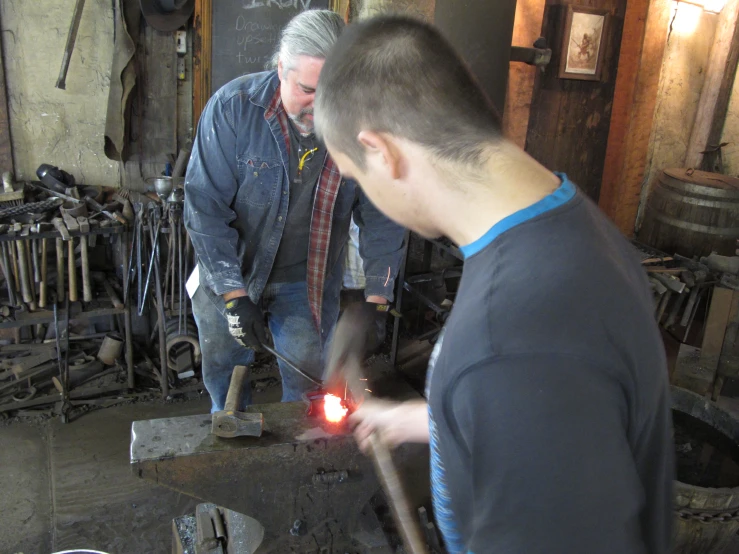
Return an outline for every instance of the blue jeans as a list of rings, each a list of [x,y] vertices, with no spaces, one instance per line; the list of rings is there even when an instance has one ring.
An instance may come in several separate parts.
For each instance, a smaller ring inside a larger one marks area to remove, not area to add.
[[[268,284],[263,294],[261,306],[267,317],[269,328],[273,338],[275,349],[298,367],[315,378],[320,379],[323,371],[322,358],[322,347],[324,342],[314,323],[308,302],[306,282],[279,284]],[[212,399],[212,412],[223,409],[234,365],[249,366],[254,360],[254,351],[243,347],[230,335],[224,313],[225,306],[222,297],[212,293],[205,285],[200,284],[192,299],[193,313],[197,324],[202,355],[202,368],[204,383]],[[317,389],[316,385],[296,373],[278,360],[282,381],[282,402],[300,400],[304,392]],[[251,385],[247,380],[242,393],[242,408],[251,403]],[[330,329],[335,324],[337,313],[331,321],[324,320],[324,327]]]

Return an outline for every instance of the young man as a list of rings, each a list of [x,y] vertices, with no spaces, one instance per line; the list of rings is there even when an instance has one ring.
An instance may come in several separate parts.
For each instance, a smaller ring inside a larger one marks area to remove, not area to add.
[[[316,126],[344,176],[356,178],[372,202],[392,219],[427,237],[445,235],[459,245],[465,256],[464,273],[454,307],[430,361],[426,402],[394,403],[379,401],[364,404],[353,416],[360,447],[372,431],[393,445],[406,441],[430,442],[435,516],[450,553],[585,554],[667,553],[669,549],[672,514],[673,451],[666,362],[646,277],[628,242],[566,176],[550,172],[501,135],[500,118],[457,54],[433,27],[406,18],[380,18],[348,28],[324,66],[315,102]]]
[[[240,77],[225,85],[210,99],[201,117],[185,184],[185,222],[197,254],[200,284],[191,301],[200,336],[204,381],[211,396],[213,412],[223,408],[234,365],[248,365],[254,360],[254,351],[266,342],[265,315],[277,350],[309,375],[321,376],[321,347],[337,319],[345,250],[352,213],[361,229],[360,247],[367,277],[366,295],[372,309],[391,300],[405,231],[376,210],[354,182],[344,181],[313,130],[313,100],[321,69],[344,25],[338,14],[324,10],[309,10],[297,16],[285,27],[275,59],[276,70]],[[284,402],[299,400],[303,392],[316,386],[280,362]],[[251,388],[247,382],[241,399],[250,403]],[[382,322],[387,312],[375,309],[372,315]]]

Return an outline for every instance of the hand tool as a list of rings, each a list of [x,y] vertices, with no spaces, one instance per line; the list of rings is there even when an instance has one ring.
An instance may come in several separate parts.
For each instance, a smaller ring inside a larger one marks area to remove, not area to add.
[[[160,373],[161,378],[160,385],[162,389],[163,398],[167,398],[169,391],[167,354],[165,324],[164,303],[159,263],[155,259],[154,271],[155,283],[156,305],[158,320],[159,349],[161,370]],[[149,225],[149,229],[150,237],[153,243],[154,231],[153,225]],[[141,274],[139,269],[139,284],[141,280]],[[158,207],[153,213],[159,214]]]
[[[364,354],[366,338],[368,334],[367,324],[361,317],[360,310],[349,306],[338,322],[331,342],[329,355],[323,382],[330,382],[342,377],[355,403],[360,403],[369,396],[361,375],[361,365]],[[426,547],[422,539],[418,523],[415,518],[389,450],[374,431],[369,438],[368,454],[372,460],[389,501],[392,512],[407,552],[414,554],[427,553]]]
[[[40,183],[36,182],[30,182],[29,185],[33,188],[37,190],[41,191],[51,196],[56,197],[75,204],[82,204],[82,200],[69,195],[52,190],[44,186]]]
[[[68,242],[68,280],[69,290],[68,295],[70,301],[74,302],[78,300],[76,265],[75,255],[74,238],[70,234],[70,238]],[[79,224],[75,218],[69,214],[62,211],[62,215],[65,223],[69,231],[79,231]]]
[[[77,221],[79,225],[80,230],[83,234],[80,239],[80,248],[81,266],[83,290],[83,302],[92,302],[92,293],[90,273],[88,247],[87,237],[84,234],[89,233],[90,228],[88,220],[86,217],[77,217]]]
[[[66,88],[66,78],[79,27],[85,2],[85,0],[77,0],[75,5],[69,30],[60,72],[55,87],[64,91]]]
[[[24,191],[22,186],[20,190],[14,190],[14,180],[12,172],[7,171],[2,174],[2,179],[3,191],[0,195],[0,207],[4,208],[8,208],[22,205],[24,200]]]
[[[232,438],[240,436],[251,436],[258,437],[262,435],[264,421],[262,413],[248,413],[240,411],[242,392],[247,372],[246,366],[235,366],[232,374],[227,396],[223,410],[214,413],[212,417],[212,434],[224,438]]]
[[[122,309],[124,307],[124,303],[123,303],[114,289],[110,281],[106,277],[104,273],[97,273],[93,275],[93,279],[99,281],[103,286],[114,308],[118,309]]]
[[[66,226],[65,225],[63,219],[59,217],[52,218],[52,223],[57,230],[60,234],[63,241],[69,241],[71,237]]]
[[[20,281],[23,301],[29,304],[33,302],[33,296],[31,292],[30,276],[28,270],[28,262],[26,252],[25,241],[21,240],[17,240],[15,243],[17,248],[19,277]]]
[[[158,243],[161,226],[161,220],[153,215],[159,211],[150,210],[151,217],[150,218],[150,225],[156,225],[156,230],[154,235],[150,260],[143,292],[143,298],[139,304],[138,311],[139,316],[143,315],[146,300],[148,293],[152,271],[155,263],[158,263],[158,256],[159,248]],[[152,203],[150,207],[154,206]]]
[[[65,296],[65,278],[63,238],[55,238],[56,256],[56,265],[57,275],[56,284],[57,300],[60,301],[64,300]]]
[[[10,304],[17,307],[18,303],[15,292],[15,285],[8,253],[8,243],[4,242],[0,244],[0,252],[2,265],[2,269],[6,282]]]
[[[127,225],[127,220],[123,216],[118,213],[112,213],[104,209],[104,207],[92,198],[86,197],[85,200],[86,203],[93,208],[104,215],[111,220],[117,221],[123,225]]]
[[[41,274],[39,260],[39,245],[37,239],[30,239],[30,243],[31,247],[32,257],[33,279],[35,284],[39,284],[41,281]],[[33,234],[38,234],[39,230],[38,223],[30,226],[30,232]]]
[[[68,294],[65,300],[65,320],[66,340],[64,356],[63,374],[61,379],[64,391],[62,395],[61,415],[62,423],[67,423],[69,419],[69,411],[71,408],[69,393],[69,359],[70,347],[69,343],[70,339],[70,330],[69,326],[70,318],[70,298]]]
[[[21,237],[27,237],[26,239],[21,241],[25,250],[25,256],[27,264],[27,272],[32,300],[28,308],[32,311],[37,310],[36,297],[36,292],[35,285],[33,281],[33,263],[31,251],[31,242],[30,235],[31,225],[23,225],[21,233]]]
[[[137,218],[137,226],[136,233],[138,234],[138,238],[136,246],[136,271],[137,275],[138,301],[138,307],[142,306],[143,289],[142,272],[142,248],[143,238],[144,220],[145,214],[143,210],[143,204],[138,203],[135,207]]]
[[[281,361],[286,365],[292,370],[304,378],[318,386],[321,387],[324,385],[323,381],[316,379],[297,367],[296,365],[279,353],[273,348],[267,345],[262,344],[262,348],[266,351],[274,356]]]
[[[15,290],[18,292],[17,297],[19,300],[18,305],[20,305],[21,294],[22,288],[19,270],[18,260],[18,256],[16,252],[17,246],[17,239],[12,242],[9,242],[7,245],[11,260],[15,284]],[[11,237],[16,237],[21,231],[21,223],[15,223],[8,229],[8,235]]]
[[[39,307],[45,308],[47,304],[48,278],[48,239],[44,238],[41,241],[41,279],[39,291]]]

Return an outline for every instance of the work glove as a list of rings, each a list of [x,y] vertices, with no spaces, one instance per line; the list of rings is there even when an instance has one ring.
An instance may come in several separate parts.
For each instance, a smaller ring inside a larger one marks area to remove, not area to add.
[[[248,296],[244,296],[227,301],[225,305],[225,314],[227,321],[230,334],[244,347],[256,350],[260,350],[262,344],[267,342],[266,335],[266,329],[264,321],[264,316],[259,307],[250,300]]]
[[[390,308],[390,304],[378,304],[364,301],[361,308],[362,316],[365,320],[366,337],[365,348],[365,355],[369,356],[375,353],[384,343],[386,339],[387,321]]]

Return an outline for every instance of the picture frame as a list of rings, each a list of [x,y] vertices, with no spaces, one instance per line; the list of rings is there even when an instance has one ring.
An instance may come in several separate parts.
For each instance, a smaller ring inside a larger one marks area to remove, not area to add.
[[[568,5],[561,48],[560,63],[558,78],[569,79],[595,81],[601,81],[610,19],[610,10]]]

